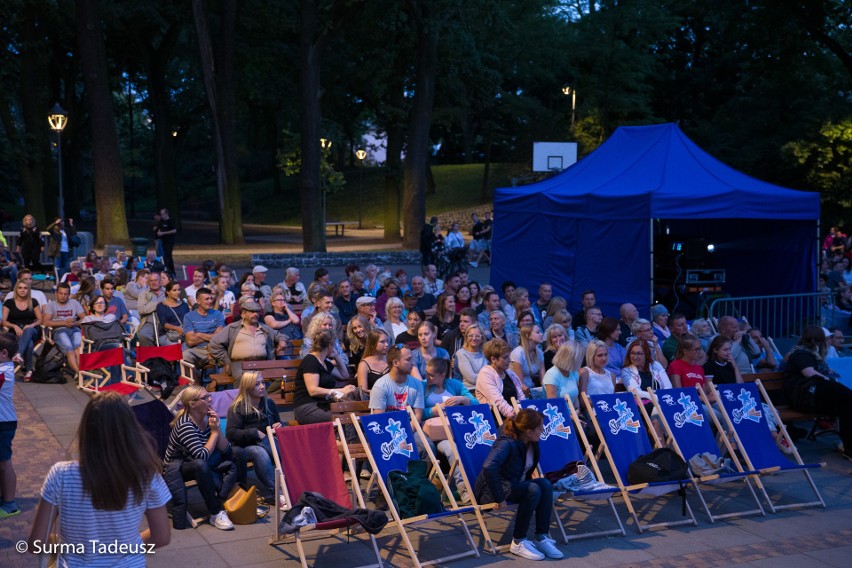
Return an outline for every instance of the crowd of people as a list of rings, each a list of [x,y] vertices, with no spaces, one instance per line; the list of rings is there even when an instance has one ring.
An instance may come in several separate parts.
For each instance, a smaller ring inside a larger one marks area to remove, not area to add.
[[[31,289],[32,271],[24,266],[4,303],[2,324],[15,344],[0,343],[0,372],[7,353],[9,364],[21,366],[24,381],[32,375],[32,349],[41,325],[49,327],[70,368],[77,371],[76,353],[87,324],[116,323],[118,334],[135,333],[140,345],[182,344],[185,359],[202,380],[180,392],[181,409],[172,425],[163,475],[174,502],[180,502],[185,480],[196,480],[214,526],[227,531],[233,528],[222,503],[236,483],[245,480],[245,461],[252,460],[263,497],[275,501],[271,450],[265,427],[282,425],[261,373],[241,371],[244,361],[292,357],[291,341],[302,340],[294,397],[294,417],[301,425],[331,421],[331,402],[350,399],[368,400],[372,413],[412,408],[417,421],[432,419],[440,406],[490,403],[507,424],[475,486],[477,500],[522,501],[516,520],[512,552],[531,560],[562,557],[547,535],[552,494],[539,480],[530,480],[541,423],[535,412],[516,412],[511,399],[564,397],[580,411],[580,394],[607,394],[623,388],[648,401],[647,389],[700,386],[712,398],[711,384],[742,383],[744,373],[784,369],[786,393],[793,407],[839,417],[843,456],[852,459],[852,391],[840,384],[827,362],[842,346],[843,336],[809,325],[797,345],[785,358],[760,331],[728,315],[714,322],[670,312],[663,304],[653,305],[646,320],[631,302],[622,304],[617,315],[603,312],[592,289],[584,291],[575,310],[544,281],[531,291],[506,281],[498,288],[472,280],[463,267],[439,279],[431,244],[420,275],[371,265],[345,267],[345,277],[334,283],[327,269],[315,269],[311,282],[302,282],[300,268],[287,268],[283,282],[267,283],[267,267],[258,265],[240,275],[224,264],[207,261],[195,268],[190,284],[174,280],[155,254],[134,267],[126,258],[100,259],[94,251],[83,261],[74,261],[51,302]],[[238,394],[228,413],[225,432],[202,383],[206,372],[215,368],[234,377]],[[834,283],[839,299],[850,290],[848,243],[836,232],[826,242],[827,284]],[[134,499],[153,491],[138,513],[155,516],[163,498],[159,482],[143,473],[129,485]],[[11,437],[0,436],[0,472],[11,471]],[[84,462],[57,470],[56,475],[80,477],[85,488]],[[490,253],[485,242],[466,248],[473,264]],[[45,504],[58,505],[49,478],[42,496]],[[450,446],[435,439],[435,450],[449,458]],[[525,539],[533,514],[536,522],[536,540]],[[5,485],[0,510],[15,502]],[[162,535],[141,535],[144,542],[163,542]],[[99,510],[117,505],[118,500],[90,505]],[[463,503],[471,499],[454,475]],[[788,454],[792,450],[779,435],[778,446]],[[428,235],[439,235],[435,218]],[[483,236],[483,223],[473,233]],[[175,527],[184,522],[175,514]],[[4,424],[0,407],[0,435]]]

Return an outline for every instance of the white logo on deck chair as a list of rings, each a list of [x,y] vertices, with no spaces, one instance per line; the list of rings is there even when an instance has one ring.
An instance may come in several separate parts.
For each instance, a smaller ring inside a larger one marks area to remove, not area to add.
[[[491,432],[491,427],[489,421],[485,420],[484,415],[473,410],[467,422],[475,427],[475,431],[464,434],[465,446],[469,449],[473,449],[476,445],[480,444],[492,446],[497,436]],[[464,424],[464,417],[459,413],[453,413],[452,417],[456,422]]]
[[[741,389],[740,393],[737,397],[742,403],[742,407],[738,409],[734,409],[731,413],[734,422],[738,424],[744,419],[750,420],[757,423],[761,423],[762,411],[757,410],[757,403],[746,389]],[[725,396],[732,401],[733,395],[732,391],[727,391]]]
[[[703,425],[704,417],[698,413],[698,408],[696,403],[692,400],[690,396],[685,393],[682,393],[678,400],[683,409],[683,412],[678,412],[674,414],[675,424],[676,428],[681,428],[687,423],[699,426]]]
[[[558,407],[548,403],[546,409],[541,413],[548,419],[545,423],[540,438],[541,442],[553,435],[565,439],[569,439],[571,432],[570,426],[565,426],[565,416],[559,411]],[[532,408],[538,410],[535,405],[531,405],[527,408]]]
[[[613,408],[618,414],[618,418],[612,419],[608,422],[610,430],[614,435],[623,430],[628,431],[634,434],[638,432],[640,423],[634,417],[632,410],[628,409],[626,401],[618,398]]]
[[[410,458],[415,447],[407,439],[407,434],[400,421],[397,421],[391,418],[384,430],[392,435],[390,442],[383,442],[381,445],[382,458],[386,461],[390,460],[395,453]],[[381,426],[375,422],[371,422],[367,426],[371,431],[377,434],[381,434]]]

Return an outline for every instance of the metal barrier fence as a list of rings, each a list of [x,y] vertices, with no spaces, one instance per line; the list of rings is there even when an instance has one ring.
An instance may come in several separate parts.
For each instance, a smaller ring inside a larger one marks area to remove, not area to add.
[[[728,315],[738,318],[746,318],[752,327],[759,328],[765,336],[777,338],[789,338],[801,336],[802,332],[807,325],[815,324],[823,326],[832,325],[831,321],[838,316],[833,294],[821,292],[771,296],[757,296],[733,298],[720,298],[713,301],[708,309],[710,317],[716,319]],[[845,316],[848,322],[849,315],[847,312]]]

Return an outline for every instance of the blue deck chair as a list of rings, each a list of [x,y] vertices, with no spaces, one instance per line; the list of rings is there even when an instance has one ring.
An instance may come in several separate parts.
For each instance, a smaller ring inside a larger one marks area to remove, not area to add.
[[[447,435],[447,439],[451,442],[455,458],[451,466],[451,471],[458,466],[473,504],[482,518],[480,513],[495,510],[497,503],[479,504],[476,499],[474,488],[477,477],[483,468],[483,464],[499,434],[492,407],[486,404],[443,407],[438,408]],[[507,546],[496,547],[484,523],[480,522],[487,550],[495,554]]]
[[[771,512],[783,509],[817,506],[826,506],[808,470],[824,466],[824,464],[805,464],[783,426],[780,434],[785,437],[794,451],[793,462],[778,449],[768,427],[761,400],[765,403],[773,414],[777,424],[783,424],[773,404],[758,379],[755,383],[745,383],[725,385],[715,385],[717,402],[722,410],[728,431],[735,437],[747,469],[758,471],[761,475],[756,481]],[[816,496],[817,501],[805,501],[778,505],[772,502],[761,479],[764,475],[801,471]]]
[[[512,401],[520,409],[533,408],[544,415],[544,428],[539,442],[540,450],[539,472],[543,475],[548,472],[559,471],[567,464],[573,462],[581,462],[588,463],[598,482],[603,483],[603,478],[592,451],[589,447],[582,432],[582,428],[577,425],[577,418],[573,408],[562,397],[553,399]],[[567,509],[570,500],[587,501],[605,500],[609,503],[619,528],[592,532],[586,532],[569,536],[566,532],[564,522],[559,523],[564,541],[601,536],[619,535],[625,536],[626,532],[611,497],[618,491],[613,488],[608,490],[577,491],[564,494],[553,503]]]
[[[632,503],[631,496],[650,496],[657,497],[682,489],[691,482],[689,478],[676,482],[661,482],[630,485],[627,476],[628,467],[638,458],[653,451],[648,436],[647,426],[643,422],[633,393],[622,393],[599,395],[588,395],[582,392],[582,397],[602,445],[617,485],[628,509],[640,533],[647,529],[697,523],[688,501],[683,495],[684,510],[689,518],[675,521],[666,521],[649,524],[642,524]]]
[[[687,462],[697,454],[709,453],[715,455],[720,455],[720,450],[713,433],[710,421],[717,421],[715,414],[710,413],[710,419],[705,412],[706,399],[701,388],[674,388],[656,392],[649,388],[651,399],[660,416],[662,424],[674,450]],[[740,471],[730,473],[716,474],[697,477],[690,471],[693,484],[711,523],[718,519],[759,514],[765,517],[765,513],[752,486],[749,478],[757,478],[757,471],[742,471],[738,463]],[[700,486],[718,485],[734,481],[743,481],[755,502],[757,508],[714,515],[710,509]],[[722,427],[717,422],[717,431],[723,431]]]
[[[376,482],[381,492],[389,505],[389,510],[396,525],[405,546],[415,566],[419,567],[471,556],[479,557],[479,551],[474,542],[463,514],[476,514],[476,507],[458,507],[435,457],[418,425],[416,435],[420,436],[430,461],[430,478],[436,476],[440,481],[444,491],[450,501],[450,506],[443,512],[406,518],[402,518],[394,505],[386,484],[388,474],[393,471],[408,471],[408,462],[419,459],[417,446],[411,424],[417,422],[413,415],[406,411],[391,412],[361,416],[352,415],[352,422],[364,447],[368,449],[367,456],[374,473],[372,480]],[[421,561],[407,532],[409,526],[456,518],[464,533],[469,549],[462,553],[453,554],[436,559]]]

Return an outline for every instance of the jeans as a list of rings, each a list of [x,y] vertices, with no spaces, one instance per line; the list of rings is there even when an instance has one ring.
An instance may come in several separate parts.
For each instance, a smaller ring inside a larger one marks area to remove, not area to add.
[[[467,489],[465,485],[461,471],[461,465],[459,462],[452,473],[452,481],[455,485],[456,489],[463,501],[467,497],[469,497]],[[452,464],[452,463],[455,458],[451,443],[447,440],[442,440],[437,443],[436,447],[438,452],[447,458],[448,462]]]
[[[80,346],[82,339],[81,329],[77,327],[54,328],[54,340],[61,353],[66,354],[76,349]]]
[[[553,488],[551,482],[546,479],[540,478],[521,482],[513,486],[506,500],[510,502],[519,503],[513,531],[513,537],[516,541],[527,538],[530,521],[534,512],[536,525],[535,530],[536,535],[549,534],[549,529],[553,503]]]
[[[181,476],[186,481],[195,480],[210,515],[217,515],[223,508],[222,504],[237,482],[237,463],[228,459],[232,456],[223,454],[220,450],[216,449],[210,455],[207,460],[198,459],[189,461],[184,461],[181,466]]]
[[[27,370],[33,370],[33,360],[34,342],[40,331],[38,327],[24,329],[22,336],[18,339],[18,352],[22,354],[24,359],[24,365]]]
[[[69,252],[60,252],[58,256],[54,257],[54,265],[57,269],[59,279],[68,271],[69,261]]]
[[[814,411],[838,417],[839,421],[839,435],[844,447],[844,453],[848,456],[852,456],[852,390],[840,383],[832,381],[819,381],[814,392]]]
[[[9,278],[11,282],[11,286],[12,290],[14,290],[18,276],[18,267],[15,265],[7,265],[0,268],[0,277]]]
[[[275,480],[274,467],[271,455],[271,449],[269,443],[269,439],[266,438],[257,444],[249,446],[243,448],[247,458],[253,462],[255,474],[266,490],[262,495],[266,498],[274,495]]]

